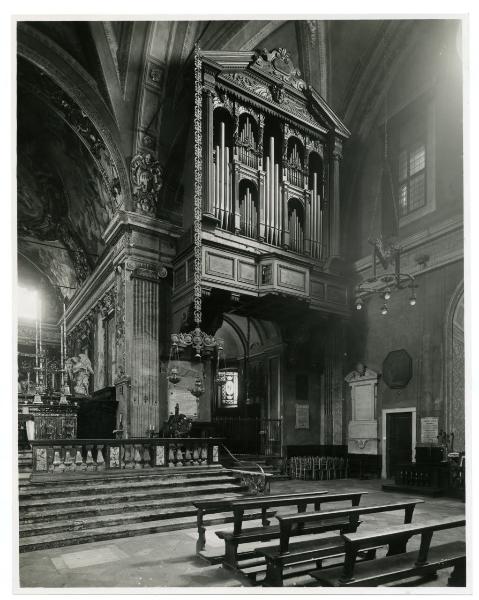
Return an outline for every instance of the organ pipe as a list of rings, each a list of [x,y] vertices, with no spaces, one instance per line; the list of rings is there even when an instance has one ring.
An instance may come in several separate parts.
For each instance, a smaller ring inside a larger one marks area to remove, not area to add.
[[[222,222],[224,207],[224,199],[225,161],[225,126],[224,122],[221,122],[220,127],[220,190],[220,218]]]

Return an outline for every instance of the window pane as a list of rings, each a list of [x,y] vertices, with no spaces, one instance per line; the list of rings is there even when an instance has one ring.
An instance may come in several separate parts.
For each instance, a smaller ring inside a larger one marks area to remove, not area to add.
[[[399,157],[399,181],[400,181],[404,180],[407,176],[407,152],[408,151],[404,150],[400,152]]]
[[[409,211],[412,211],[425,205],[425,178],[424,173],[420,173],[420,174],[410,180],[410,190],[409,207]]]
[[[410,153],[409,165],[410,167],[410,175],[413,175],[425,168],[425,148],[423,144],[422,144],[412,149]]]
[[[235,371],[221,371],[224,375],[225,379],[224,383],[219,386],[219,390],[220,402],[222,406],[235,407],[238,403],[238,373]]]
[[[399,200],[399,212],[400,216],[403,216],[407,214],[407,186],[408,185],[404,184],[399,187],[398,202]]]

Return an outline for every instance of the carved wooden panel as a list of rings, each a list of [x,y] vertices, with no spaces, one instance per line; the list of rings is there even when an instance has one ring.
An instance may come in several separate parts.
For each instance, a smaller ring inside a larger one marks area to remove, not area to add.
[[[238,271],[237,280],[243,282],[253,284],[257,284],[257,268],[255,264],[239,260],[238,259]]]
[[[303,292],[306,292],[306,271],[302,271],[281,265],[278,265],[278,286],[287,288]]]
[[[327,301],[340,304],[347,304],[347,299],[346,288],[344,288],[332,285],[328,285],[327,290]]]
[[[206,254],[206,261],[205,270],[206,274],[213,275],[234,280],[234,259],[223,255],[217,254],[207,251]]]

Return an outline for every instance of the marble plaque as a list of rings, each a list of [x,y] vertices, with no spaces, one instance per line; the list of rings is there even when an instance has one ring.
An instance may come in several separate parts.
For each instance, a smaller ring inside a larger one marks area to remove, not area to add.
[[[120,465],[120,447],[112,446],[111,448],[110,446],[109,460],[109,464],[110,468],[118,468]]]
[[[36,457],[36,470],[39,471],[47,471],[48,468],[47,463],[47,449],[45,448],[38,448],[35,455]]]
[[[165,447],[163,446],[156,446],[156,455],[155,464],[158,466],[164,466],[165,464]]]
[[[295,429],[310,429],[309,418],[309,404],[296,404],[296,422]]]
[[[354,404],[354,419],[357,421],[366,421],[374,419],[374,387],[369,384],[361,385],[357,384],[354,389],[354,396],[353,400]]]
[[[438,429],[438,417],[425,417],[421,419],[421,443],[437,443]]]

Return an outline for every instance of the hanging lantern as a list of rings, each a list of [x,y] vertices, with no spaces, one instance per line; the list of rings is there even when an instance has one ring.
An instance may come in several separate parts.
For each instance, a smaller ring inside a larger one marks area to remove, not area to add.
[[[180,375],[179,377],[179,372],[177,367],[172,367],[169,371],[168,380],[173,384],[177,384],[181,379]]]
[[[189,390],[191,394],[197,398],[199,398],[205,391],[204,385],[202,380],[199,376],[195,379],[195,383],[193,388]]]

